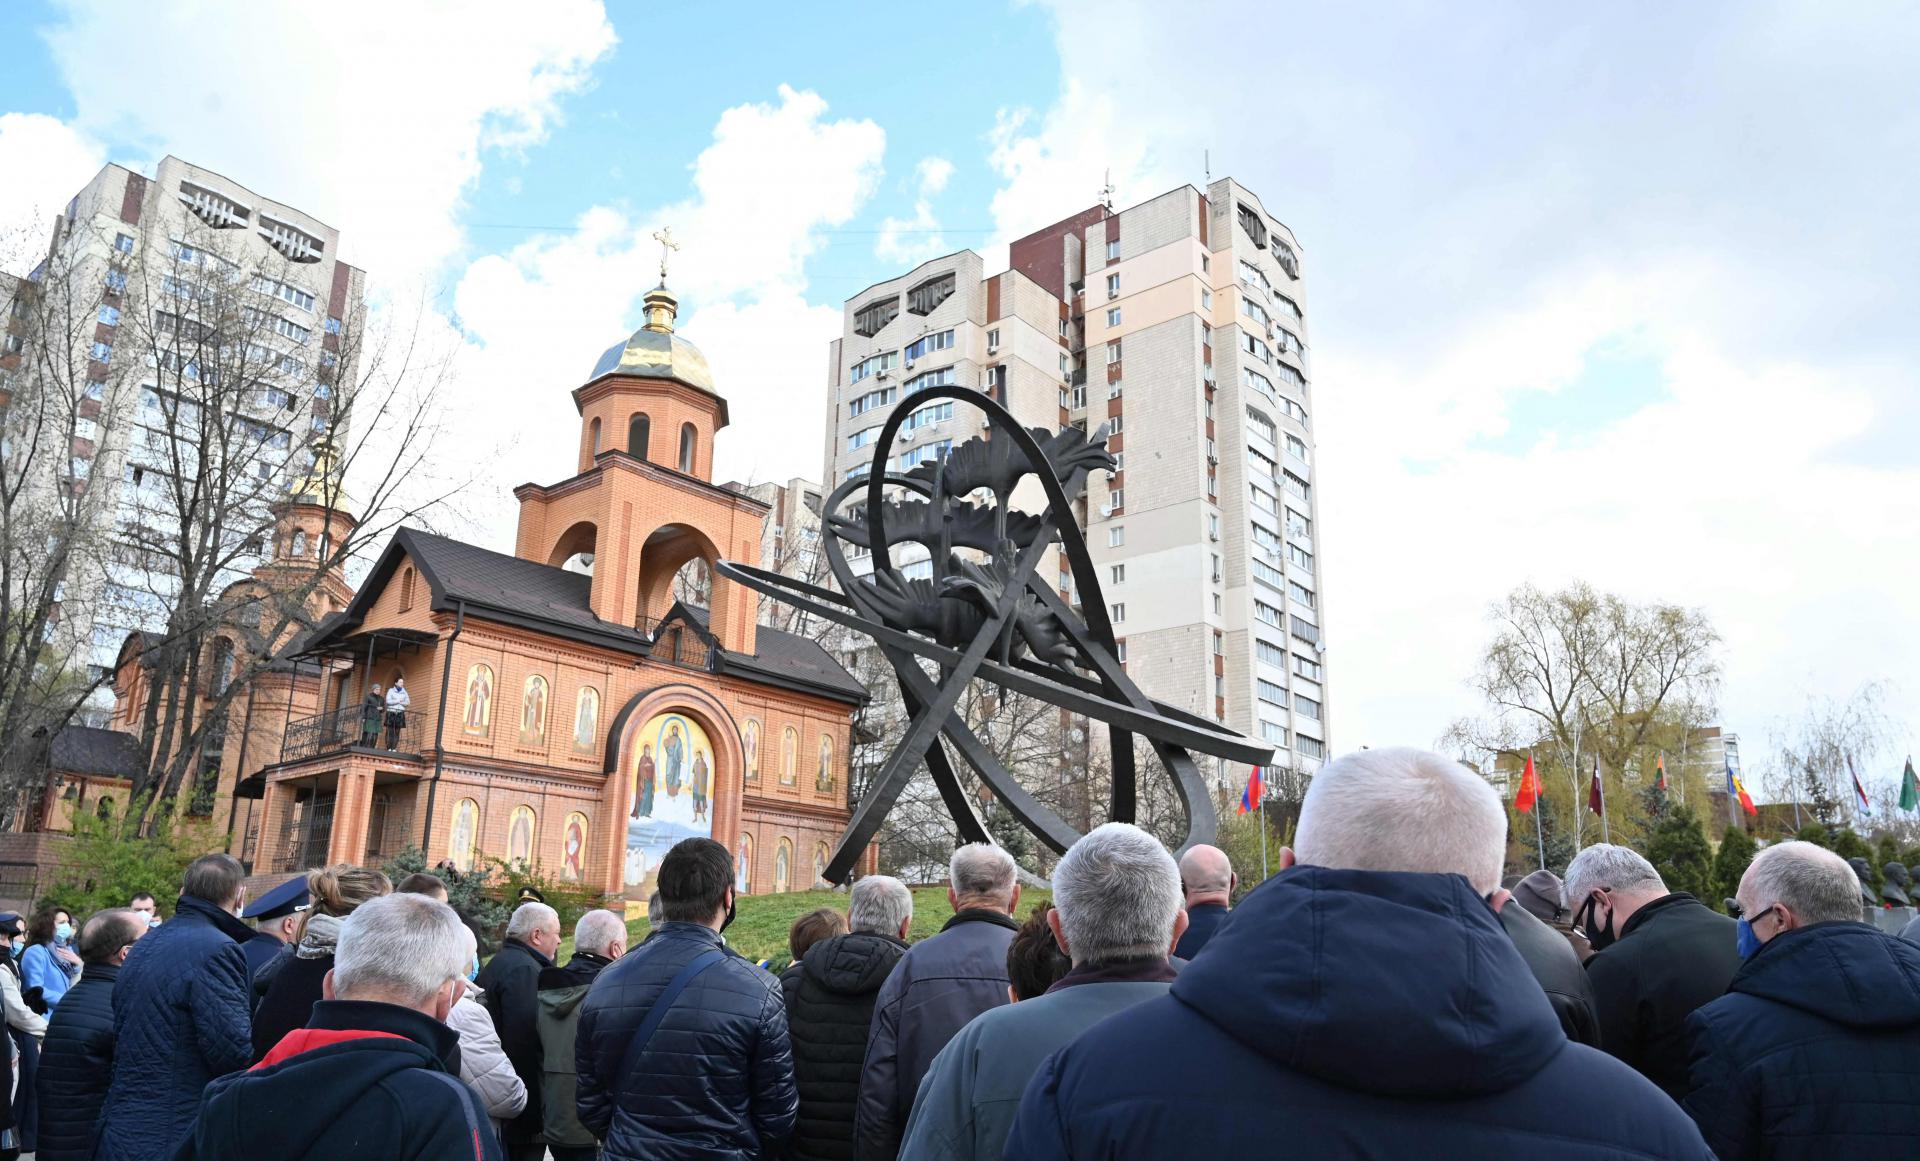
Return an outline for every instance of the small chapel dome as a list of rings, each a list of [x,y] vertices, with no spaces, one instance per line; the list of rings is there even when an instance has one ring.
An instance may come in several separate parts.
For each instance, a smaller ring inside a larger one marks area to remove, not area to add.
[[[678,299],[662,284],[649,293],[645,300],[647,322],[627,339],[608,348],[596,363],[588,382],[610,373],[636,377],[673,379],[712,394],[717,394],[712,374],[704,355],[697,347],[673,332]]]

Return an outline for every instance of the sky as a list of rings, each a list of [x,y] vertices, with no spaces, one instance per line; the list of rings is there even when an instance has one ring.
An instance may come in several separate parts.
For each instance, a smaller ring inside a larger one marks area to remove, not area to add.
[[[1703,608],[1725,639],[1721,723],[1742,736],[1750,770],[1808,701],[1887,681],[1902,752],[1874,756],[1869,779],[1890,782],[1920,720],[1920,329],[1910,316],[1919,296],[1920,8],[1891,4],[1843,11],[1817,3],[1565,6],[1039,0],[1012,4],[736,6],[719,26],[711,8],[548,0],[532,22],[522,4],[254,4],[243,22],[212,4],[57,0],[0,7],[0,232],[44,221],[107,159],[142,169],[170,151],[334,224],[385,308],[423,307],[459,350],[459,407],[445,439],[459,460],[487,467],[461,500],[468,535],[510,549],[513,486],[570,469],[577,432],[567,392],[640,321],[638,299],[658,278],[657,228],[672,225],[681,331],[707,353],[734,417],[716,446],[716,478],[819,476],[827,353],[845,298],[923,258],[973,246],[1001,269],[1007,240],[1088,207],[1109,173],[1122,207],[1213,173],[1250,186],[1301,240],[1313,365],[1330,727],[1336,746],[1434,743],[1453,719],[1478,710],[1467,684],[1493,602],[1515,586],[1585,580],[1633,599]]]

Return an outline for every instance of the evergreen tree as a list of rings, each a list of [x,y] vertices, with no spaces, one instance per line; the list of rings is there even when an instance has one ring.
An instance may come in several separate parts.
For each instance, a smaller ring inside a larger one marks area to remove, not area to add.
[[[1710,905],[1724,907],[1724,899],[1731,898],[1736,894],[1741,878],[1754,856],[1756,848],[1754,841],[1742,827],[1730,825],[1725,831],[1713,863],[1714,889]]]
[[[1832,849],[1832,840],[1830,834],[1826,826],[1816,822],[1807,822],[1794,837],[1798,841],[1804,841]]]
[[[1698,817],[1690,808],[1677,807],[1658,823],[1651,833],[1645,854],[1659,873],[1670,891],[1691,893],[1703,899],[1709,899],[1714,886],[1713,851]]]
[[[1874,851],[1862,837],[1850,828],[1842,828],[1834,833],[1830,845],[1832,850],[1844,859],[1863,858],[1869,865],[1868,883],[1877,897],[1882,884],[1881,867],[1874,857]]]
[[[1902,861],[1896,839],[1892,833],[1883,831],[1877,838],[1873,862],[1876,869],[1882,868],[1885,863],[1892,861]]]

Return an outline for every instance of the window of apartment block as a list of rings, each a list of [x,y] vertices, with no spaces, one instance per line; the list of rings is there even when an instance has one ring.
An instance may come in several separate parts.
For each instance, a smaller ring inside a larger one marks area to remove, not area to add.
[[[108,326],[118,326],[121,319],[121,313],[118,307],[103,304],[97,310],[97,321]]]
[[[1111,583],[1117,584],[1124,583],[1126,572],[1126,567],[1124,563],[1117,563],[1110,566]]]
[[[1110,435],[1117,434],[1121,434],[1123,430],[1123,425],[1124,415],[1118,413],[1109,417],[1108,427]]]
[[[1289,618],[1290,632],[1292,636],[1312,644],[1318,644],[1320,640],[1318,627],[1312,623],[1304,620],[1296,615]]]
[[[1118,510],[1124,507],[1125,502],[1123,489],[1112,489],[1109,494],[1109,503],[1114,510]]]
[[[1210,540],[1219,540],[1219,514],[1211,512],[1207,514],[1207,529]]]
[[[1058,322],[1058,333],[1059,337],[1064,339],[1069,337],[1069,320],[1066,318],[1061,318]]]
[[[1263,640],[1256,639],[1256,652],[1259,661],[1276,667],[1283,671],[1287,668],[1288,654],[1284,648],[1274,643]]]
[[[1000,343],[1000,332],[998,328],[988,330],[987,337],[987,344],[989,353],[996,351]]]
[[[1118,272],[1107,275],[1107,290],[1109,297],[1115,297],[1120,293],[1121,281],[1121,276]]]
[[[911,313],[924,316],[930,313],[955,292],[956,278],[953,273],[948,273],[919,284],[908,292],[908,309]]]
[[[1213,438],[1208,437],[1205,442],[1207,459],[1212,460],[1217,460],[1217,447],[1216,442]]]
[[[1110,327],[1119,327],[1122,323],[1122,309],[1117,307],[1108,309],[1107,314],[1107,325]]]
[[[109,271],[105,278],[106,289],[115,293],[120,293],[125,291],[127,284],[127,277],[125,273],[120,271]]]
[[[1276,723],[1262,720],[1260,726],[1263,740],[1269,741],[1280,747],[1285,748],[1288,743],[1288,733],[1286,728]]]
[[[1125,542],[1125,530],[1123,525],[1114,525],[1109,528],[1109,547],[1122,547]]]
[[[1287,492],[1303,500],[1311,500],[1311,488],[1307,482],[1290,472],[1282,472],[1282,482]]]
[[[130,235],[123,233],[118,233],[114,243],[114,250],[123,253],[132,253],[134,246],[134,240]]]
[[[1225,678],[1223,674],[1216,674],[1214,677],[1214,695],[1216,699],[1224,699],[1226,695],[1226,691]]]
[[[1201,269],[1202,273],[1210,273],[1210,256],[1204,253],[1200,257]]]
[[[1107,342],[1106,347],[1106,362],[1110,365],[1122,362],[1122,341],[1117,339]]]
[[[1123,664],[1127,661],[1127,642],[1124,639],[1115,641],[1115,655],[1117,660]]]
[[[88,383],[85,390],[85,398],[98,401],[103,400],[107,385],[102,381],[95,380]]]
[[[1286,437],[1286,449],[1288,453],[1303,463],[1309,462],[1309,455],[1307,447],[1302,440],[1289,433]]]
[[[1222,560],[1218,553],[1210,553],[1210,578],[1212,582],[1218,583],[1223,579]]]
[[[1288,588],[1289,596],[1301,605],[1310,609],[1315,606],[1315,595],[1313,591],[1293,581],[1288,581]]]
[[[1300,735],[1297,739],[1297,752],[1304,757],[1318,759],[1324,756],[1324,745],[1320,740]]]
[[[14,334],[4,335],[4,344],[0,347],[6,354],[18,354],[24,352],[25,342],[22,336]]]
[[[1087,387],[1083,384],[1072,387],[1069,405],[1071,409],[1076,409],[1084,408],[1087,404]]]
[[[1256,683],[1257,695],[1260,700],[1282,707],[1286,707],[1288,699],[1286,690],[1280,685],[1264,679],[1257,679]]]
[[[1114,463],[1110,475],[1117,475],[1124,471],[1124,452],[1113,452]]]
[[[1293,659],[1295,675],[1315,681],[1321,680],[1323,672],[1322,666],[1316,661],[1295,654]]]
[[[1314,559],[1312,554],[1293,544],[1287,544],[1287,551],[1288,560],[1293,565],[1311,574],[1314,569]]]
[[[112,346],[104,342],[96,341],[91,345],[90,355],[93,360],[104,363],[110,361],[112,353]]]
[[[945,331],[925,335],[905,348],[905,358],[910,362],[934,351],[951,348],[954,344],[954,331],[950,329]]]
[[[1126,607],[1124,602],[1110,604],[1110,621],[1115,624],[1123,623],[1125,621]]]
[[[1321,704],[1316,700],[1297,695],[1294,696],[1293,707],[1296,713],[1308,720],[1321,721]]]
[[[1059,363],[1059,369],[1063,375],[1069,373],[1069,357],[1067,353],[1063,352],[1058,355]]]
[[[1216,615],[1223,615],[1223,600],[1222,595],[1216,592],[1212,594],[1212,612]]]
[[[1213,307],[1212,294],[1210,289],[1203,288],[1201,291],[1201,306],[1203,311],[1210,313]]]
[[[1106,252],[1108,261],[1114,261],[1120,259],[1121,255],[1120,244],[1119,240],[1115,239],[1111,239],[1107,241]]]
[[[876,334],[895,318],[899,312],[899,301],[896,296],[869,305],[856,312],[854,322],[854,329],[857,334],[869,337]]]
[[[1251,571],[1256,580],[1278,591],[1284,591],[1285,579],[1279,569],[1265,561],[1256,557],[1251,560]],[[1263,538],[1256,535],[1256,541],[1260,541],[1264,544]],[[1255,525],[1256,533],[1262,530],[1259,525]]]
[[[1311,537],[1311,520],[1288,506],[1285,512],[1286,528],[1288,535],[1300,537]]]
[[[1276,607],[1257,600],[1254,602],[1256,619],[1264,623],[1277,628],[1284,628],[1284,619],[1280,610]]]
[[[1218,492],[1217,475],[1213,468],[1209,467],[1207,474],[1207,495],[1210,500],[1216,500],[1218,496]]]
[[[1123,393],[1123,382],[1119,380],[1115,380],[1108,385],[1107,396],[1108,399],[1114,399],[1121,398]]]

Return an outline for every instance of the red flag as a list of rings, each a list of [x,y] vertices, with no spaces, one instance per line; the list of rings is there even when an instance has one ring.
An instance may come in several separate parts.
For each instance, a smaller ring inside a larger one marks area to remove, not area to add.
[[[1530,752],[1527,756],[1521,781],[1514,805],[1516,810],[1521,813],[1530,813],[1539,796],[1541,788],[1533,757]]]
[[[1590,812],[1604,815],[1604,795],[1600,777],[1599,763],[1596,757],[1589,794],[1588,803]]]
[[[1664,751],[1658,755],[1656,766],[1658,774],[1657,788],[1665,792],[1668,788],[1667,775],[1664,763]]]

